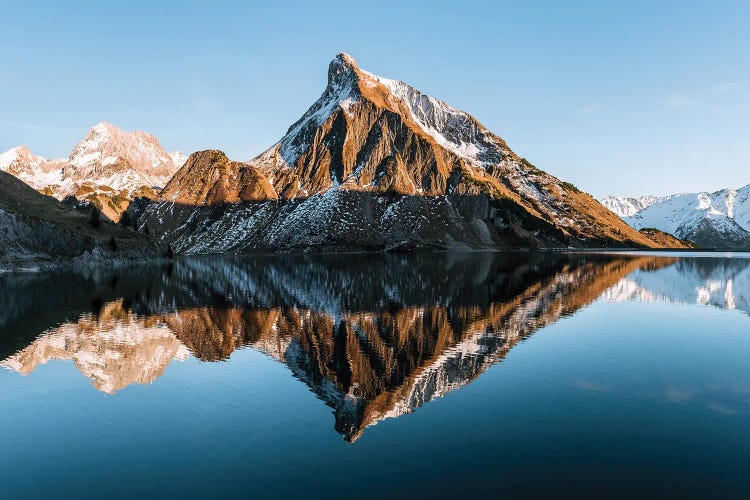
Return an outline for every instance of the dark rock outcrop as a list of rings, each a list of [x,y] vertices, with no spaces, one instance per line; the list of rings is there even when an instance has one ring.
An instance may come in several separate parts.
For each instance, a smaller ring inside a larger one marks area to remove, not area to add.
[[[74,209],[50,197],[41,194],[9,174],[0,171],[0,265],[11,268],[14,263],[33,261],[66,260],[86,256],[93,259],[146,257],[154,254],[154,246],[143,236],[105,221],[93,224],[89,213]],[[117,251],[112,250],[114,240]]]

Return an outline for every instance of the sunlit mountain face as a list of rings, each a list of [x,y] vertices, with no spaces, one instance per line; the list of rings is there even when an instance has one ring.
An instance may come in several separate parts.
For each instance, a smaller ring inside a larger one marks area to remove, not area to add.
[[[0,275],[0,285],[17,293],[0,295],[1,366],[25,375],[51,360],[68,360],[99,390],[112,395],[132,384],[153,384],[171,364],[193,357],[206,362],[224,362],[239,348],[254,348],[281,362],[333,410],[336,430],[349,442],[358,439],[366,428],[383,420],[412,412],[426,403],[471,382],[504,357],[516,344],[562,317],[573,314],[601,297],[609,301],[660,300],[750,311],[750,260],[583,254],[472,254],[297,256],[181,260],[165,265],[134,266],[126,269],[90,271],[86,274]]]

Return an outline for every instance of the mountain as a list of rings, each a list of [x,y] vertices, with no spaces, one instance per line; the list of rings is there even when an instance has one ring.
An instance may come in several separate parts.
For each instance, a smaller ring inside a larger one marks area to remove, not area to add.
[[[628,217],[656,203],[660,203],[669,200],[672,196],[661,197],[653,196],[644,196],[636,198],[632,198],[615,196],[608,196],[600,201],[604,206],[616,214],[621,217]]]
[[[50,160],[33,154],[25,145],[21,145],[0,154],[0,171],[6,172],[20,179],[24,182],[37,190],[41,190],[48,186],[59,184],[62,177],[62,171],[65,164],[65,160]]]
[[[192,155],[185,164],[174,176],[161,193],[158,199],[169,199],[200,206],[251,201],[261,201],[277,200],[278,196],[272,185],[259,169],[249,165],[229,160],[223,152],[216,150],[209,150]]]
[[[696,248],[697,246],[693,241],[683,239],[682,240],[669,233],[662,231],[658,229],[649,227],[640,229],[639,232],[653,241],[661,248]]]
[[[100,123],[91,129],[83,140],[75,146],[69,157],[69,179],[77,183],[87,180],[93,183],[98,183],[119,190],[126,189],[131,190],[142,186],[151,187],[164,185],[175,172],[175,166],[171,156],[161,146],[155,136],[142,131],[126,132],[108,123]]]
[[[601,202],[622,216],[624,221],[636,229],[647,228],[655,228],[673,234],[679,238],[689,240],[704,248],[719,248],[746,249],[750,248],[750,184],[739,189],[725,189],[711,193],[706,192],[682,194],[659,198],[648,197],[652,202],[643,204],[642,209],[635,205],[629,205],[632,198],[609,197]]]
[[[24,145],[14,148],[0,155],[0,169],[14,175],[36,189],[61,200],[72,195],[79,201],[91,203],[112,220],[117,220],[133,198],[140,197],[152,198],[160,188],[164,186],[183,163],[184,154],[177,152],[170,154],[165,151],[154,136],[142,131],[126,132],[109,123],[100,123],[89,130],[85,138],[74,147],[68,159],[48,160],[34,155]]]
[[[43,195],[10,174],[0,171],[0,262],[4,268],[18,261],[58,259],[112,257],[131,257],[152,255],[154,251],[145,236],[102,220],[93,225],[89,215],[73,209],[51,197]]]
[[[440,249],[544,247],[653,247],[657,244],[628,226],[585,192],[544,172],[515,154],[502,140],[469,115],[402,82],[382,78],[359,68],[354,59],[341,53],[329,64],[328,83],[322,95],[273,147],[247,162],[233,162],[218,150],[195,152],[159,195],[140,221],[181,254],[239,253],[253,251],[338,250]]]

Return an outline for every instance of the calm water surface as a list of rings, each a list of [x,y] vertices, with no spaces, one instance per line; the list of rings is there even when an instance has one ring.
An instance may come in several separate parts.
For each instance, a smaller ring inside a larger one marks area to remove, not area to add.
[[[295,497],[524,495],[663,496],[750,497],[750,255],[431,254],[427,255],[300,256],[178,260],[171,264],[71,273],[0,274],[0,479],[0,497],[273,496]]]

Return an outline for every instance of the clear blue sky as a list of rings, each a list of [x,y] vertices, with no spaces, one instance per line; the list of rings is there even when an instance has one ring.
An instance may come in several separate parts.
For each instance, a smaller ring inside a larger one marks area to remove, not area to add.
[[[506,140],[516,152],[546,170],[598,196],[614,193],[633,195],[738,187],[750,183],[750,6],[747,1],[539,2],[455,2],[212,2],[2,2],[0,57],[0,151],[22,143],[46,157],[64,157],[95,123],[107,120],[127,130],[140,129],[154,133],[168,150],[224,149],[234,159],[246,160],[273,144],[324,90],[328,61],[339,51],[350,52],[363,68],[387,77],[401,79],[470,113]]]

